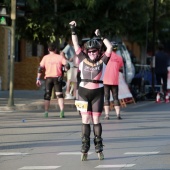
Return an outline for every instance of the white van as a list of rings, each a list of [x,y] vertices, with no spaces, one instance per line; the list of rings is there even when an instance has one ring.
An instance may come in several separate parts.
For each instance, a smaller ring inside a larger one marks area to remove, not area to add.
[[[124,43],[122,42],[123,43],[118,43],[118,49],[116,53],[122,57],[124,62],[124,66],[123,71],[125,78],[126,82],[129,84],[130,84],[135,75],[135,69],[134,64],[133,64],[129,53]]]
[[[129,53],[124,43],[122,42],[117,43],[118,45],[118,49],[116,53],[122,57],[124,62],[124,66],[123,71],[124,76],[127,83],[128,84],[132,83],[131,82],[134,77],[135,73],[135,68],[133,64]],[[83,38],[82,41],[82,45],[89,40],[91,39],[89,38]],[[93,37],[95,38],[100,41],[102,40],[97,37]],[[116,42],[115,40],[114,42]]]

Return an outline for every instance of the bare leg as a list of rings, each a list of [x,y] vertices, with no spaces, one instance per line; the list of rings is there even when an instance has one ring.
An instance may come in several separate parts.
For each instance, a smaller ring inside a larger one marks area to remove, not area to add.
[[[70,94],[70,87],[71,81],[69,80],[67,80],[66,93],[66,94]]]
[[[46,119],[48,117],[48,113],[50,104],[50,100],[44,100],[44,107],[45,111],[44,116]]]
[[[64,99],[62,98],[58,98],[58,102],[60,109],[60,111],[63,111],[64,109]]]
[[[100,122],[100,116],[93,115],[92,117],[93,123],[94,124],[99,124]]]
[[[45,113],[46,112],[48,112],[49,111],[50,101],[48,100],[44,100]]]
[[[91,120],[91,115],[87,114],[82,114],[84,113],[81,114],[82,118],[82,123],[85,124],[90,124]]]
[[[104,106],[105,114],[105,119],[109,119],[109,116],[110,106]]]
[[[120,112],[120,106],[115,106],[115,108],[116,114],[118,119],[121,119]]]
[[[72,81],[70,84],[70,92],[68,92],[72,95],[73,95],[74,87],[74,83]]]
[[[72,96],[72,94],[70,94],[70,92],[72,93],[71,91],[73,90],[71,89],[73,87],[71,86],[71,80],[67,80],[67,87],[66,87],[66,91],[65,94],[66,94],[65,99],[74,99],[74,97]],[[71,90],[71,91],[70,91]]]
[[[64,114],[64,98],[58,98],[58,103],[60,110],[60,118],[64,118],[65,117]],[[55,93],[57,97],[59,95],[63,93],[59,92],[56,92],[57,93]]]
[[[74,98],[76,99],[76,98],[77,94],[76,96],[77,92],[77,82],[74,82],[74,86],[73,93]]]

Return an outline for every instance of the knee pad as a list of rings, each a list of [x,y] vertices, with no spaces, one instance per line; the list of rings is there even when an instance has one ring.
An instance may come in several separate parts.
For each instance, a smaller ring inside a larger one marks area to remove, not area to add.
[[[63,95],[64,94],[60,94],[55,96],[58,98],[64,98]]]
[[[110,106],[110,101],[109,100],[105,100],[104,105],[105,106]]]
[[[43,67],[39,66],[38,69],[38,73],[42,73],[43,71]]]
[[[120,104],[119,100],[114,100],[114,106],[120,106]]]
[[[50,92],[45,92],[44,96],[44,100],[51,100],[51,96]]]

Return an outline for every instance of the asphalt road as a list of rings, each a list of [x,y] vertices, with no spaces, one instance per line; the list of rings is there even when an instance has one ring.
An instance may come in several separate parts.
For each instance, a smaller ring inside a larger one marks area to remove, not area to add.
[[[102,160],[98,160],[97,154],[95,152],[93,142],[93,131],[91,134],[91,147],[89,152],[88,161],[80,161],[81,154],[80,152],[81,142],[81,119],[78,112],[66,112],[66,119],[59,119],[59,113],[52,112],[49,114],[49,118],[43,118],[41,111],[31,111],[27,112],[19,111],[0,111],[0,170],[51,170],[55,169],[62,170],[91,170],[96,169],[107,170],[105,169],[122,170],[170,170],[170,103],[163,103],[157,104],[150,101],[148,102],[142,102],[135,104],[128,105],[127,108],[122,109],[122,120],[117,120],[114,111],[111,112],[111,120],[102,120],[103,130],[104,155],[106,159]]]

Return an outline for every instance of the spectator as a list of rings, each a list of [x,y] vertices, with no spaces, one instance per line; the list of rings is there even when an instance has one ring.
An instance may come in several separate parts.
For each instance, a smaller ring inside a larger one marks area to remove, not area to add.
[[[119,75],[119,70],[120,72],[123,66],[123,61],[122,57],[116,54],[116,52],[118,48],[118,44],[114,42],[111,42],[113,47],[113,51],[112,51],[110,59],[106,67],[106,69],[104,75],[103,81],[104,85],[105,99],[104,109],[105,111],[105,119],[107,120],[109,119],[110,103],[110,92],[112,92],[112,94],[114,102],[114,107],[116,112],[117,118],[117,119],[121,119],[120,112],[120,103],[118,97],[118,93]]]
[[[161,81],[163,82],[163,88],[164,98],[165,98],[167,91],[167,84],[168,68],[167,70],[168,66],[168,61],[169,63],[168,55],[165,53],[163,44],[159,44],[158,49],[158,50],[155,54],[155,73],[156,77],[157,85],[161,85],[162,84]]]
[[[74,48],[73,48],[71,39],[70,39],[67,41],[68,43],[62,51],[63,52],[62,55],[64,55],[66,57],[67,61],[70,65],[70,70],[67,71],[67,81],[66,86],[65,99],[74,99],[74,95],[73,97],[70,93],[71,87],[71,74],[72,74],[74,69],[73,66],[74,66],[73,59],[75,55],[75,53]]]
[[[78,57],[75,55],[73,59],[73,67],[71,71],[71,80],[70,78],[72,85],[72,89],[71,90],[73,91],[69,92],[72,94],[73,92],[73,96],[75,100],[77,97],[77,91],[78,85],[77,87],[78,83],[78,79],[77,75],[78,77],[77,73],[78,75],[78,70],[79,62]]]

